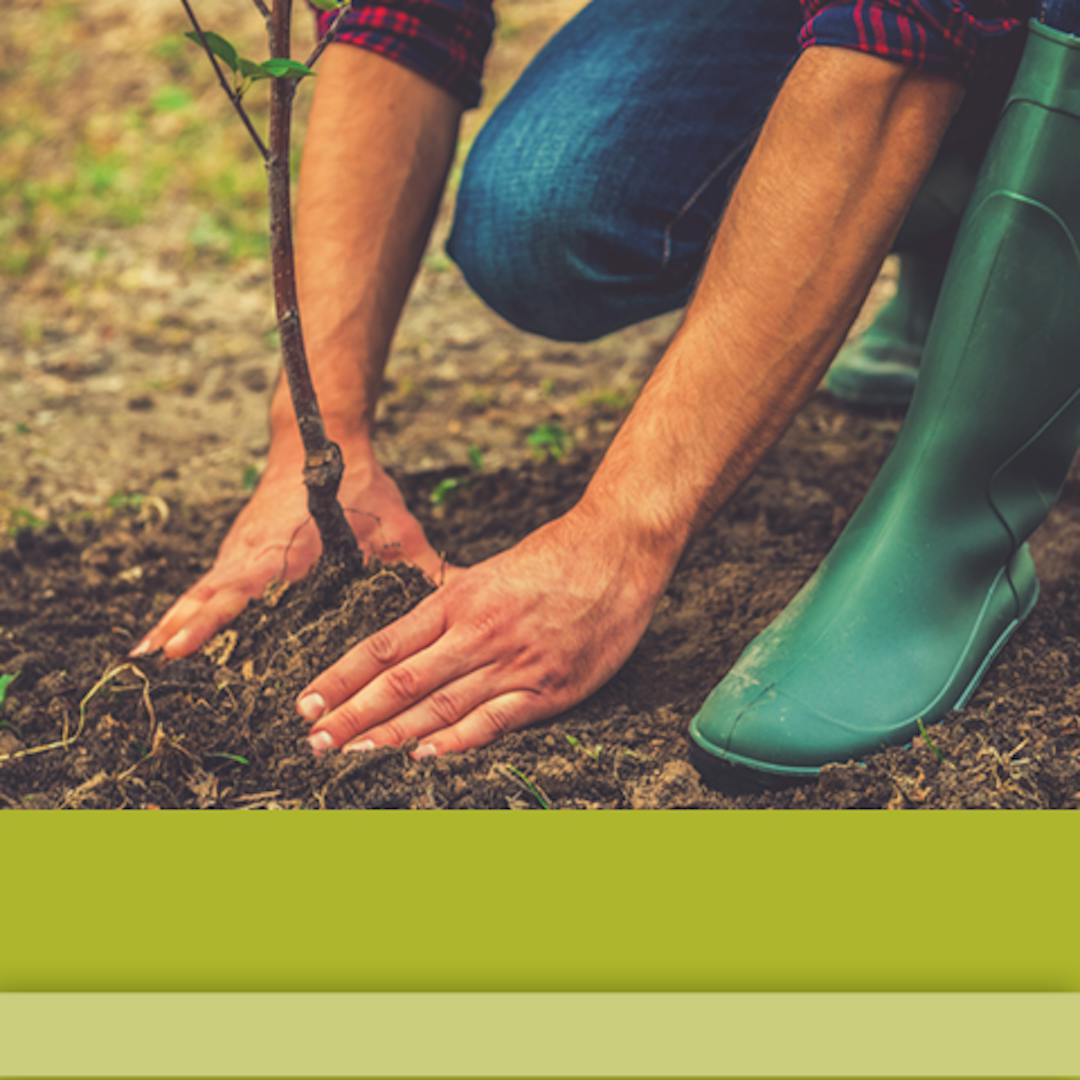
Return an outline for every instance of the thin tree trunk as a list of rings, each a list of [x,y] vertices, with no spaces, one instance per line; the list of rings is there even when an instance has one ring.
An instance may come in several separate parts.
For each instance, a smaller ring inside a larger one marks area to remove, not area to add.
[[[292,238],[290,194],[290,131],[296,82],[288,77],[271,78],[268,170],[272,269],[275,306],[286,377],[305,453],[304,478],[308,491],[308,505],[322,539],[324,559],[347,563],[361,560],[355,537],[336,498],[344,466],[340,448],[327,437],[313,386],[303,340],[297,296]],[[272,57],[290,57],[292,0],[273,0],[270,21],[270,46]]]

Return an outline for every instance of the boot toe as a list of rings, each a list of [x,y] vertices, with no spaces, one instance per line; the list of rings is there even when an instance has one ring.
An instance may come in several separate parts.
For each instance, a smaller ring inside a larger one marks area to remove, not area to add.
[[[878,748],[874,739],[867,739],[868,734],[827,715],[774,685],[761,687],[751,696],[731,694],[724,681],[715,689],[691,723],[690,734],[695,743],[709,754],[733,764],[776,774],[816,775],[824,765],[850,760]]]

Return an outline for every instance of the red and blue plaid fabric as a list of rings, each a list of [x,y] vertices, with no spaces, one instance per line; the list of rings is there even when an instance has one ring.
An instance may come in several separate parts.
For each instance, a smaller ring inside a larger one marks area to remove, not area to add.
[[[1035,0],[801,0],[805,23],[800,35],[800,46],[827,45],[845,47],[895,60],[930,72],[949,75],[966,75],[984,50],[992,41],[1006,38],[1021,30],[1035,11]]]
[[[480,101],[482,71],[494,28],[492,0],[396,0],[384,3],[370,3],[353,0],[351,8],[338,29],[336,40],[375,52],[410,68],[456,96],[469,108]],[[333,13],[317,12],[319,34],[324,34],[337,16]]]
[[[1038,0],[800,0],[805,20],[799,39],[800,46],[827,45],[851,48],[941,74],[966,75],[988,43],[1015,35],[1035,12]],[[468,107],[480,100],[482,71],[494,28],[493,0],[388,0],[382,3],[355,0],[338,31],[338,40],[381,54],[412,69],[455,95]],[[336,15],[317,11],[319,31],[324,34]]]

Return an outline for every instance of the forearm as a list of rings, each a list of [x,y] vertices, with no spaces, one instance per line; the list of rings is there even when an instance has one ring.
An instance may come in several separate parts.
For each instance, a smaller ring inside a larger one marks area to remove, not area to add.
[[[693,529],[735,491],[813,391],[851,325],[962,96],[959,85],[859,53],[819,47],[804,54],[785,83],[730,202],[684,322],[605,457],[581,504],[597,520],[615,520],[625,535],[674,562]]]
[[[455,146],[461,107],[450,95],[414,73],[379,56],[347,45],[331,45],[322,59],[304,151],[298,197],[296,254],[301,318],[315,386],[330,438],[352,442],[368,436],[391,339],[429,234]],[[291,446],[297,435],[285,384],[279,381],[271,407],[272,448]]]

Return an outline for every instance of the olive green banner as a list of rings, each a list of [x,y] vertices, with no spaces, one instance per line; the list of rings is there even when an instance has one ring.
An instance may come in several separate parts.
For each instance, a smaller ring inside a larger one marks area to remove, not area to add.
[[[1073,813],[392,813],[0,813],[0,1076],[193,1076],[1078,1076],[1080,969],[1080,815]]]
[[[0,991],[1080,991],[1080,815],[1071,812],[1001,813],[673,812],[651,813],[121,813],[0,813]]]
[[[41,994],[0,995],[0,1076],[64,1076],[553,1077],[700,1077],[1007,1076],[1062,1077],[1080,1075],[1080,994],[562,994],[554,993],[376,994]]]

